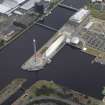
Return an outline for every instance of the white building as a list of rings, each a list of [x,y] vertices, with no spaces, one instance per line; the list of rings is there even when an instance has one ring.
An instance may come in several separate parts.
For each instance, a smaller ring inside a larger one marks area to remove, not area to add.
[[[14,11],[14,8],[19,7],[17,6],[25,1],[27,0],[3,0],[0,4],[0,13],[7,14],[12,13],[10,12]]]
[[[76,13],[72,16],[70,17],[69,21],[70,25],[71,25],[75,28],[75,32],[76,32],[80,31],[78,30],[80,29],[86,25],[89,21],[90,17],[90,11],[86,9],[83,8],[81,9]],[[75,34],[76,34],[77,33],[75,33]]]
[[[70,21],[73,21],[77,23],[81,23],[90,13],[89,10],[83,8],[81,9],[70,18]]]

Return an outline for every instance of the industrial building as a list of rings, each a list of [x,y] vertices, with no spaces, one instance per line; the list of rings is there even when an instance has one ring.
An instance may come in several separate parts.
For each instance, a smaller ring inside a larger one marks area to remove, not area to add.
[[[83,8],[81,9],[76,13],[72,16],[71,16],[69,20],[71,25],[75,26],[76,27],[80,26],[78,25],[83,25],[85,22],[85,24],[89,21],[90,11],[86,9]]]
[[[10,14],[20,6],[18,5],[20,5],[27,0],[2,0],[0,4],[0,13],[9,15]]]
[[[34,6],[36,9],[35,5],[36,7],[36,4],[41,4],[39,5],[43,6],[43,10],[47,11],[46,10],[49,5],[50,1],[51,0],[1,0],[0,3],[0,12],[1,14],[5,14],[9,16],[13,14],[13,13],[21,15],[23,14],[18,10],[17,12],[17,9],[22,9],[26,11],[32,9]]]

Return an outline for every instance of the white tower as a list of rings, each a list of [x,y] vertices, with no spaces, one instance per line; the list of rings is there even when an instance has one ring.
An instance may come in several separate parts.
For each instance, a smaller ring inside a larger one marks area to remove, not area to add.
[[[37,40],[33,39],[33,43],[34,51],[35,63],[36,61],[36,41]]]

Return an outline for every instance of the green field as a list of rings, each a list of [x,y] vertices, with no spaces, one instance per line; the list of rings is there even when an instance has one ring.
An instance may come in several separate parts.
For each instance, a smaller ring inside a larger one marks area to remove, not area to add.
[[[90,8],[92,16],[96,18],[100,18],[99,19],[105,20],[105,11],[100,11],[93,8]]]
[[[96,18],[98,18],[104,20],[105,20],[105,10],[100,10],[95,7],[95,5],[89,2],[87,4],[88,8],[91,12],[91,15]]]

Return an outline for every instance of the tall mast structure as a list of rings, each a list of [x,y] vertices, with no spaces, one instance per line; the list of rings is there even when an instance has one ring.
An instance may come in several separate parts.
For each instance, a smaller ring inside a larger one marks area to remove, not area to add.
[[[34,51],[35,61],[36,63],[36,41],[37,40],[33,39],[33,45]]]

